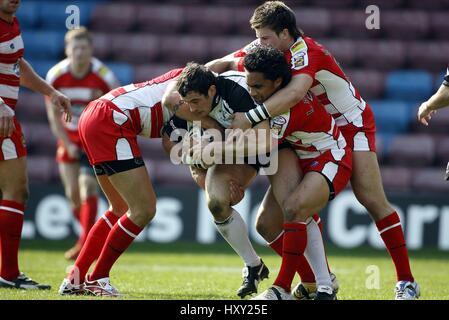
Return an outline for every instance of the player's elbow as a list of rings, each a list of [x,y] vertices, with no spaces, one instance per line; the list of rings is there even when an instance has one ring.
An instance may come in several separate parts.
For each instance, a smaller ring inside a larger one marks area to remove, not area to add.
[[[173,112],[174,112],[174,107],[179,101],[179,97],[175,92],[171,92],[166,94],[162,97],[161,102],[162,106],[168,109]]]

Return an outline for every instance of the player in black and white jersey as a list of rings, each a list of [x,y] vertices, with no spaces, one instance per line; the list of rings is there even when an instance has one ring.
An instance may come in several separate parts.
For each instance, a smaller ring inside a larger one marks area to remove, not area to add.
[[[242,298],[249,294],[256,293],[258,283],[269,275],[269,270],[255,251],[249,239],[246,224],[239,213],[232,208],[233,202],[232,189],[241,188],[246,189],[257,175],[259,165],[246,159],[245,163],[239,164],[218,164],[208,169],[191,166],[192,176],[200,187],[204,184],[208,206],[214,218],[215,225],[220,233],[236,252],[244,261],[245,265],[243,272],[244,280],[237,293]],[[230,127],[234,112],[246,112],[258,106],[248,93],[244,74],[232,71],[221,75],[217,75],[210,71],[205,66],[190,62],[184,69],[178,79],[175,89],[179,94],[182,103],[176,107],[176,115],[181,116],[190,113],[191,119],[209,116],[224,128]],[[174,116],[165,127],[165,138],[171,137],[174,129],[191,129],[191,123]]]

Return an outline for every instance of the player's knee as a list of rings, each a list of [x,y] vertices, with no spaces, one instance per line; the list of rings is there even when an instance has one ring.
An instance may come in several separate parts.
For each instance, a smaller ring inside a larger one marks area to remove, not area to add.
[[[80,205],[80,199],[79,192],[76,188],[72,188],[70,187],[65,190],[66,197],[70,200],[72,206],[75,207],[79,207]]]
[[[80,190],[81,198],[82,196],[85,200],[86,199],[93,196],[97,196],[98,194],[97,189],[95,185],[88,185]]]
[[[20,196],[22,200],[21,203],[26,204],[29,198],[29,191],[27,187],[25,187],[25,189],[24,187],[20,193]]]
[[[286,222],[291,222],[296,220],[300,220],[305,221],[311,214],[309,206],[307,204],[307,200],[303,199],[304,198],[295,199],[295,201],[289,200],[287,200],[284,204],[284,218]]]
[[[156,212],[156,208],[155,206],[151,206],[145,209],[130,211],[130,216],[134,223],[139,226],[142,227],[146,226],[154,217]]]
[[[3,198],[6,199],[12,200],[23,204],[26,204],[28,200],[29,196],[29,191],[27,186],[25,185],[21,185],[9,190],[4,190],[3,194]]]
[[[119,204],[112,203],[114,204],[110,204],[110,206],[109,210],[111,211],[118,216],[122,216],[124,214],[128,211],[128,207],[126,203],[117,203]]]
[[[228,217],[223,217],[225,209],[224,211],[225,206],[224,202],[220,199],[215,197],[210,197],[207,204],[210,211],[214,217],[215,221],[222,221],[226,219]]]

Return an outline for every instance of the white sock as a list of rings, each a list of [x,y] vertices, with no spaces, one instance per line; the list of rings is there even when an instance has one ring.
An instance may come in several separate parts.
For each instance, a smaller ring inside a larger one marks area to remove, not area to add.
[[[260,258],[255,251],[249,239],[248,232],[246,224],[240,215],[237,211],[233,210],[233,211],[229,218],[223,222],[219,222],[215,221],[215,224],[219,232],[223,237],[230,245],[234,250],[244,261],[246,265],[252,267],[260,265],[261,261]]]
[[[307,235],[308,239],[307,246],[305,252],[305,256],[309,263],[315,275],[316,281],[316,286],[332,286],[332,282],[329,273],[327,264],[322,236],[319,227],[313,218],[307,225]]]

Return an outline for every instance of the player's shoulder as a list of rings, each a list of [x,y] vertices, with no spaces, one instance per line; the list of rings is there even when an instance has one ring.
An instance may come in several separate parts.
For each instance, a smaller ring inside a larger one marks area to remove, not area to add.
[[[243,49],[245,52],[246,53],[247,53],[259,46],[260,46],[260,41],[259,39],[255,39],[255,40],[245,46]]]
[[[59,62],[51,68],[49,70],[47,73],[46,79],[49,83],[53,83],[60,77],[68,72],[69,72],[69,68],[70,64],[69,59],[65,59]]]
[[[96,57],[92,57],[91,61],[92,69],[92,73],[96,74],[99,78],[103,80],[111,89],[119,86],[118,80],[112,70],[105,64],[97,58]]]
[[[92,56],[91,62],[92,68],[92,72],[96,74],[102,78],[104,78],[106,77],[108,73],[112,73],[111,69],[107,67],[104,63],[97,58],[93,57]]]
[[[248,90],[246,82],[246,78],[244,72],[236,71],[228,71],[221,74],[217,77],[217,84],[219,93],[222,93],[226,95],[232,95],[241,90],[247,91]]]
[[[291,65],[292,69],[298,70],[307,66],[308,64],[308,59],[309,53],[312,48],[313,51],[313,45],[303,37],[299,37],[292,45],[286,53],[287,58],[291,59]]]
[[[225,79],[233,81],[238,83],[244,81],[246,82],[245,73],[240,71],[230,70],[232,71],[227,71],[223,73],[219,74],[218,78],[221,79]]]

